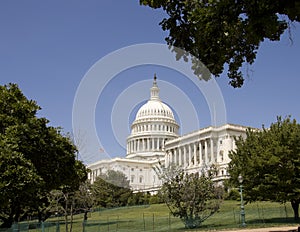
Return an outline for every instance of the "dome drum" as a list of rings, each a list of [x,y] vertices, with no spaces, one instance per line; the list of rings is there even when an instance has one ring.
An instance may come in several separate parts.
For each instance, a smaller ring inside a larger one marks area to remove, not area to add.
[[[132,134],[143,133],[167,133],[176,136],[178,135],[178,130],[179,128],[177,124],[173,123],[162,123],[159,122],[155,123],[145,123],[133,124],[131,128]]]

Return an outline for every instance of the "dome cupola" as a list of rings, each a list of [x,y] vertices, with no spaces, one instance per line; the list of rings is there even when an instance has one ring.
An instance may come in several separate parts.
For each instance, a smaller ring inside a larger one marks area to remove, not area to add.
[[[142,106],[138,111],[136,115],[135,121],[152,118],[159,118],[157,117],[163,118],[167,118],[171,120],[175,120],[173,113],[169,106],[162,102],[159,97],[159,89],[157,85],[157,79],[155,74],[154,77],[153,85],[150,90],[150,98],[147,103]]]

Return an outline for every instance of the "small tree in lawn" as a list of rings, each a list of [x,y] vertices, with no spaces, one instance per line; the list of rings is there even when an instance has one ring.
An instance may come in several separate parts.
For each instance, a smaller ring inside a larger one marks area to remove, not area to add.
[[[157,168],[155,169],[160,178],[162,179],[163,183],[161,190],[161,194],[167,205],[172,215],[181,219],[185,225],[186,228],[198,228],[208,218],[218,211],[221,203],[221,195],[219,190],[220,188],[212,180],[214,172],[209,170],[207,173],[195,173],[187,174],[180,168],[175,166],[171,166],[168,168]]]
[[[84,221],[86,221],[88,217],[88,212],[90,212],[95,203],[96,202],[95,197],[92,193],[92,186],[90,182],[89,181],[85,181],[87,182],[82,183],[79,188],[80,189],[75,192],[75,197],[77,209],[81,211],[84,211]]]

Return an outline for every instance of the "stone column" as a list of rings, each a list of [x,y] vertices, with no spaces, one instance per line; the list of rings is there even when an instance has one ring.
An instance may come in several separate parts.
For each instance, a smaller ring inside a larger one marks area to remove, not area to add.
[[[135,143],[133,139],[132,141],[132,152],[133,154],[135,147]]]
[[[135,143],[133,139],[132,141],[132,152],[133,154],[135,147]]]
[[[210,139],[210,146],[211,144],[210,148],[211,152],[210,150],[211,156],[211,162],[215,163],[214,150],[214,146],[213,148],[214,144],[213,139]]]
[[[131,143],[131,153],[135,152],[134,151],[134,140],[132,140]]]
[[[178,149],[179,155],[178,159],[179,157],[179,164],[181,167],[182,163],[182,152],[180,147],[178,148],[179,150]]]
[[[152,149],[150,150],[154,151],[155,149],[154,150],[155,146],[154,139],[152,136]]]
[[[202,143],[203,142],[199,141],[199,146],[198,144],[199,148],[199,165],[203,165],[202,154]]]
[[[138,138],[138,151],[141,151],[141,146],[142,148],[141,144],[142,146],[141,142],[140,138],[139,140]]]
[[[186,165],[187,163],[187,156],[186,145],[184,145],[183,148],[183,165],[184,167],[188,165]]]
[[[143,139],[139,139],[139,151],[142,151],[143,149]]]
[[[204,164],[208,164],[208,146],[206,138],[205,140],[204,146],[205,152],[205,160]]]
[[[220,141],[217,141],[217,142],[216,146],[217,144],[216,149],[216,161],[217,163],[220,162]]]
[[[196,143],[193,144],[193,148],[194,162],[194,166],[198,165],[197,164],[197,148]]]
[[[175,147],[174,150],[174,164],[177,165],[178,163],[177,153],[177,149]]]
[[[171,150],[171,155],[170,159],[172,164],[174,163],[174,151],[176,150]]]
[[[188,147],[188,166],[191,166],[192,164],[192,153],[191,144],[189,144]]]
[[[165,167],[167,168],[169,165],[169,152],[166,152],[165,157]]]

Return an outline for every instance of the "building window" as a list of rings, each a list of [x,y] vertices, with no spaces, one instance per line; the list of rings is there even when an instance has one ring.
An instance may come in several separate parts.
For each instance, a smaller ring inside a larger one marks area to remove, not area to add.
[[[134,171],[134,168],[131,168],[131,171]]]
[[[219,153],[220,159],[222,163],[224,160],[224,151],[222,149]]]
[[[143,176],[140,176],[139,179],[139,183],[143,183]]]
[[[130,180],[132,184],[134,182],[135,176],[133,175],[131,175],[131,180]]]

